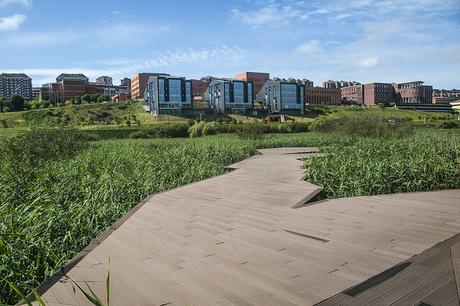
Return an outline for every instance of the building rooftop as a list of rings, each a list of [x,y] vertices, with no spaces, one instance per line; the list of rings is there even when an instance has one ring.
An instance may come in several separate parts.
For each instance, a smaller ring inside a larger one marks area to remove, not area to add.
[[[22,73],[1,73],[2,78],[3,77],[16,78],[29,78],[26,74]]]

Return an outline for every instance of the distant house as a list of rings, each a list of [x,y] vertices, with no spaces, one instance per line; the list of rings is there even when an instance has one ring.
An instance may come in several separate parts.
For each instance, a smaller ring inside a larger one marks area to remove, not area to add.
[[[155,115],[168,114],[183,114],[184,110],[189,110],[193,108],[192,89],[192,80],[187,80],[183,77],[175,77],[162,75],[164,76],[150,76],[148,80],[144,96],[151,114]]]
[[[229,79],[214,79],[210,83],[206,92],[206,98],[214,112],[221,113],[244,113],[249,110],[253,110],[253,83],[250,81],[245,81]]]

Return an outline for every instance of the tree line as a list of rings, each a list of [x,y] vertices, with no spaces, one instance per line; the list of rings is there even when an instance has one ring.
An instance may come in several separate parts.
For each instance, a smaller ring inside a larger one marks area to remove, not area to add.
[[[67,105],[74,105],[87,104],[108,102],[111,101],[111,96],[103,94],[87,94],[73,98],[68,100],[63,103],[52,101],[50,97],[46,97],[42,99],[26,100],[22,96],[14,94],[8,99],[3,98],[5,97],[0,96],[0,112],[14,112],[37,109],[41,109],[53,107],[57,107]]]

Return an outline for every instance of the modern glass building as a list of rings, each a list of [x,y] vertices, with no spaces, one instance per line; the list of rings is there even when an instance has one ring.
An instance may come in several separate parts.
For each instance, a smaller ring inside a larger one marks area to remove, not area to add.
[[[248,110],[253,110],[253,82],[249,81],[234,80],[228,79],[216,79],[211,81],[206,92],[206,98],[213,110],[218,113],[244,113]]]
[[[262,102],[263,107],[270,113],[297,113],[304,114],[305,104],[305,85],[294,82],[275,80],[268,80],[257,95],[257,100]]]
[[[193,105],[192,94],[192,81],[181,77],[161,76],[150,76],[148,81],[144,96],[151,114],[155,115],[166,114],[182,114],[184,109],[192,109]]]

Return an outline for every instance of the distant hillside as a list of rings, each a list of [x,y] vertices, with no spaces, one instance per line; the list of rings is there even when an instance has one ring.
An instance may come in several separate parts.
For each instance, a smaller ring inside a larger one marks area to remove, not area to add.
[[[113,103],[108,103],[75,105],[26,111],[22,112],[0,113],[0,128],[36,128],[47,127],[74,126],[82,128],[88,128],[102,126],[124,126],[145,125],[154,124],[158,122],[177,122],[188,120],[180,117],[168,116],[157,118],[145,112],[142,102],[117,102]]]
[[[185,122],[192,120],[198,120],[241,123],[252,122],[261,122],[265,117],[264,115],[250,116],[233,114],[223,115],[218,114],[212,115],[191,117],[163,115],[157,117],[151,115],[144,110],[144,102],[113,102],[93,104],[75,105],[26,111],[22,112],[0,113],[0,130],[12,132],[14,130],[27,130],[37,128],[54,128],[66,126],[71,126],[81,129],[98,129],[146,126],[158,123],[172,122],[170,123]],[[404,111],[392,108],[373,108],[368,111],[382,112],[393,115],[409,117],[415,122],[436,122],[444,120],[453,120],[457,118],[452,114],[434,113],[427,113],[412,111]],[[333,106],[316,105],[306,107],[305,116],[285,116],[289,121],[308,122],[319,116],[342,111],[348,112],[363,111],[364,109],[355,107]]]

